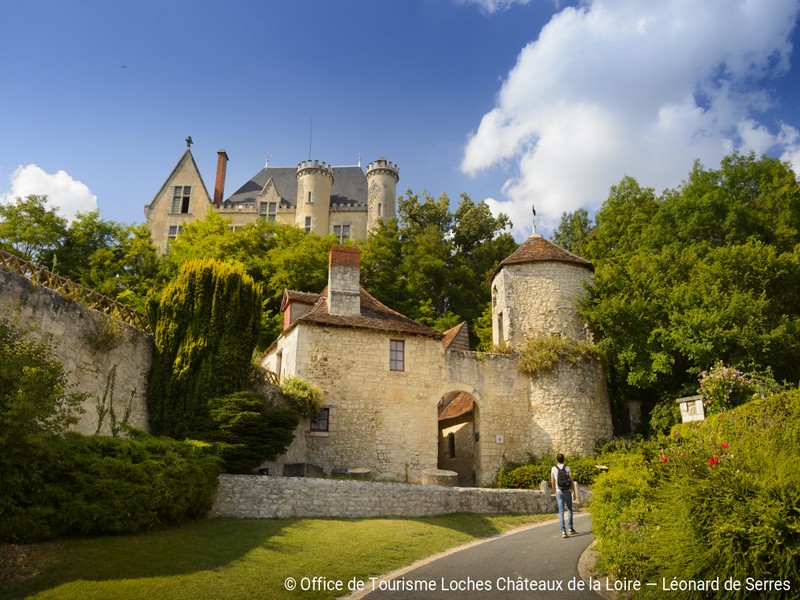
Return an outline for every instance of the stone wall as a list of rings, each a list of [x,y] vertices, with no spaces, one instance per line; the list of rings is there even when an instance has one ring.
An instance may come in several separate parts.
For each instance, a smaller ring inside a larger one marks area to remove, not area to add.
[[[555,512],[555,502],[541,491],[500,489],[454,488],[405,484],[307,478],[293,478],[241,475],[221,475],[219,485],[209,517],[261,518],[316,517],[346,517],[357,518],[380,517],[415,517],[462,512],[480,514],[534,514]]]
[[[492,281],[493,299],[493,343],[498,344],[503,340],[512,345],[523,345],[530,337],[554,334],[561,334],[576,340],[586,340],[586,334],[583,321],[576,310],[578,302],[586,295],[586,286],[592,279],[592,271],[584,265],[552,261],[541,261],[528,263],[505,265]]]
[[[85,412],[74,429],[85,434],[111,434],[111,411],[112,405],[117,421],[121,421],[128,411],[127,423],[142,430],[149,430],[146,402],[147,381],[152,358],[152,342],[150,336],[101,313],[89,309],[25,278],[19,274],[0,268],[0,318],[6,318],[29,338],[44,342],[53,348],[55,354],[62,362],[70,384],[89,395],[84,405]]]

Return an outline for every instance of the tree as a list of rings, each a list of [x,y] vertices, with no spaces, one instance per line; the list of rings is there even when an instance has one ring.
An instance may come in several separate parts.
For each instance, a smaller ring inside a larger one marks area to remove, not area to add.
[[[28,261],[40,262],[44,254],[51,252],[59,247],[66,233],[67,220],[59,215],[57,207],[47,207],[48,200],[46,196],[30,195],[24,199],[17,197],[14,203],[0,205],[0,248],[12,253]]]
[[[436,199],[424,192],[421,197],[410,190],[398,203],[398,218],[384,222],[363,245],[362,260],[363,283],[367,290],[385,304],[425,324],[441,329],[447,329],[464,320],[469,321],[471,328],[490,300],[489,276],[498,263],[517,247],[508,230],[511,224],[506,215],[493,216],[485,202],[475,203],[464,193],[456,210],[451,212],[449,198],[443,194]],[[473,330],[472,341],[477,341]]]
[[[581,310],[595,334],[607,365],[610,392],[617,401],[639,399],[651,405],[660,400],[696,393],[698,374],[718,362],[753,373],[773,372],[776,379],[799,383],[800,370],[794,358],[800,350],[800,185],[788,164],[769,158],[735,154],[723,160],[718,170],[708,170],[696,163],[686,182],[678,189],[665,191],[660,197],[627,177],[614,189],[597,214],[597,224],[586,239],[586,257],[595,263],[594,284]]]
[[[182,266],[176,279],[165,289],[157,306],[153,307],[155,352],[148,396],[151,425],[155,433],[179,437],[187,435],[207,419],[207,402],[210,398],[223,396],[243,389],[249,379],[252,353],[257,340],[261,314],[261,287],[239,267],[212,259],[188,261]]]
[[[553,242],[559,246],[578,256],[583,256],[587,238],[592,233],[593,226],[587,210],[583,208],[580,208],[570,214],[566,212],[562,213],[561,221],[558,228],[553,232]]]

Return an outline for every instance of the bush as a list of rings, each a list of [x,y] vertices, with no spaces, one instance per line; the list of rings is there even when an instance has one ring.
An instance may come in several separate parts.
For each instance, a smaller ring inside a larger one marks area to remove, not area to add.
[[[677,426],[671,435],[660,440],[657,452],[653,444],[641,444],[641,453],[620,455],[618,463],[612,463],[609,473],[600,477],[595,487],[591,511],[602,558],[599,564],[609,574],[657,581],[662,578],[688,580],[730,578],[744,582],[747,577],[798,582],[800,578],[800,394],[795,391],[752,402],[701,421]],[[753,593],[744,589],[740,591],[673,592],[676,598],[746,598]],[[624,530],[636,522],[636,535]],[[777,593],[760,597],[785,597]]]
[[[564,359],[571,364],[575,364],[586,358],[598,358],[599,354],[595,345],[584,341],[576,341],[560,335],[552,335],[548,336],[537,336],[528,340],[519,357],[518,367],[521,372],[530,375],[538,375],[551,369]]]
[[[121,439],[69,433],[62,437],[40,440],[27,447],[29,459],[24,468],[1,469],[5,501],[0,512],[0,540],[17,543],[35,541],[65,535],[135,533],[204,516],[212,505],[220,462],[206,446],[140,434],[136,439]]]
[[[538,458],[532,454],[529,458],[529,464],[522,465],[510,464],[498,472],[496,483],[498,487],[504,488],[527,489],[538,489],[540,482],[544,480],[549,482],[551,469],[556,463],[555,458],[546,457]],[[565,462],[571,469],[574,480],[581,484],[588,485],[592,483],[599,472],[595,465],[597,464],[595,457],[590,456],[572,459],[568,458]]]
[[[297,414],[292,410],[287,409],[269,410],[263,398],[248,392],[241,392],[210,400],[208,404],[211,425],[205,433],[200,435],[204,440],[221,443],[221,455],[228,473],[248,473],[264,461],[273,459],[284,452],[292,442],[298,422]]]
[[[322,392],[318,387],[310,383],[298,376],[289,375],[284,377],[281,383],[281,391],[287,399],[291,407],[301,416],[311,419],[319,413],[322,407]]]

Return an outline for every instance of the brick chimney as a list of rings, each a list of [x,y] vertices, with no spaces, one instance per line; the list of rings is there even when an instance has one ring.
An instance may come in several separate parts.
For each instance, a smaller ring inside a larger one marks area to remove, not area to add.
[[[327,294],[328,311],[331,315],[346,316],[355,316],[360,315],[360,251],[357,247],[334,246],[331,250],[329,258],[329,276]]]
[[[229,159],[224,149],[220,149],[218,152],[218,160],[214,196],[214,205],[218,208],[220,207],[224,196],[224,189],[227,163]]]

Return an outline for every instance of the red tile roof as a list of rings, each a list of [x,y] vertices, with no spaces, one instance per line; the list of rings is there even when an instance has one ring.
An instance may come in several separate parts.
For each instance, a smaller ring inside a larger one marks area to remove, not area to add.
[[[360,290],[361,314],[349,316],[332,315],[328,312],[327,297],[327,288],[319,295],[318,299],[312,308],[295,322],[306,322],[334,326],[376,330],[392,333],[421,335],[437,339],[442,339],[442,332],[423,325],[385,306],[362,288]]]
[[[474,401],[471,395],[465,392],[460,392],[448,403],[439,411],[438,420],[450,419],[464,415],[474,410]]]

